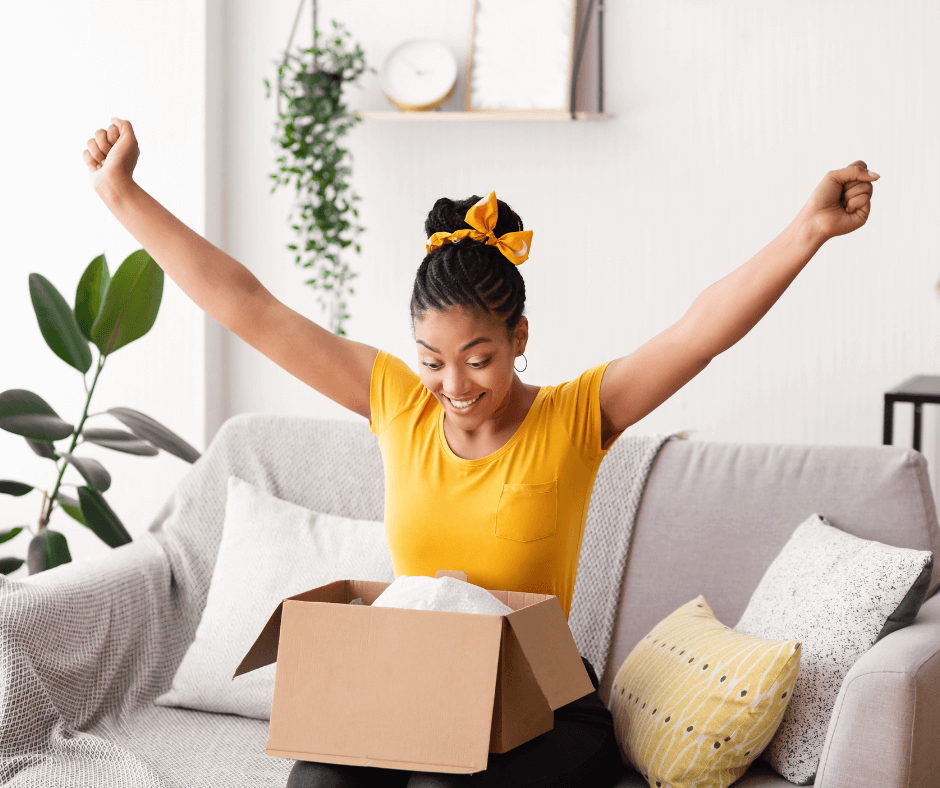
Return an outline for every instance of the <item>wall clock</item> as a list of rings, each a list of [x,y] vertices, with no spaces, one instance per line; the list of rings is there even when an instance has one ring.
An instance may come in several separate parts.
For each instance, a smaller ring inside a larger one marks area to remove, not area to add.
[[[386,58],[381,73],[382,87],[388,99],[400,109],[408,111],[422,111],[433,110],[445,103],[452,96],[457,80],[457,62],[450,50],[440,42],[428,39],[416,39],[399,44]]]

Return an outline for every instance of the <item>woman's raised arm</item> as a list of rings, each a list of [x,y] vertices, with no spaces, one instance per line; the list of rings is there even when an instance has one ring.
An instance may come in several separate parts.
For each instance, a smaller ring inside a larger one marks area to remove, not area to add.
[[[113,118],[114,123],[107,130],[98,129],[83,153],[94,189],[115,216],[171,279],[205,312],[296,377],[342,405],[369,419],[370,415],[369,394],[372,368],[378,349],[334,335],[278,301],[247,268],[189,228],[134,182],[132,174],[140,152],[130,121]]]
[[[746,263],[702,292],[681,319],[631,354],[613,361],[607,366],[600,390],[604,446],[620,432],[652,411],[705,368],[712,358],[734,345],[761,319],[827,239],[854,231],[866,223],[871,208],[872,182],[881,176],[869,171],[864,161],[857,161],[847,167],[827,173],[796,218],[772,242]]]

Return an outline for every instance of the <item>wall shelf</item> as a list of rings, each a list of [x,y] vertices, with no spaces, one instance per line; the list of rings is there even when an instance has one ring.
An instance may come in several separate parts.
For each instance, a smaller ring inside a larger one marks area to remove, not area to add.
[[[503,120],[522,121],[558,121],[610,119],[612,115],[605,113],[581,111],[576,110],[573,114],[566,110],[541,110],[537,111],[509,110],[502,111],[498,110],[454,111],[437,110],[429,111],[409,111],[391,110],[389,111],[364,111],[356,113],[363,119],[405,121],[490,121]]]

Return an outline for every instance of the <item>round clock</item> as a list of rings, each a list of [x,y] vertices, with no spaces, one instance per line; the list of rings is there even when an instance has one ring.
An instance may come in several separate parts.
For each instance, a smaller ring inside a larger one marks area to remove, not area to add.
[[[408,111],[423,111],[435,109],[445,103],[452,96],[457,80],[457,62],[450,50],[440,42],[427,39],[418,39],[404,42],[396,47],[385,60],[381,76],[383,90],[390,101],[400,109]]]

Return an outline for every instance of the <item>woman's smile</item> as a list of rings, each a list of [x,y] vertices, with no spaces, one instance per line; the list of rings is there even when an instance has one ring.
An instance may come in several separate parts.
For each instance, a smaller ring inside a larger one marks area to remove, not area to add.
[[[484,396],[485,392],[483,392],[470,399],[466,398],[458,399],[451,398],[443,395],[445,399],[449,401],[452,406],[459,411],[464,412],[473,407]]]

